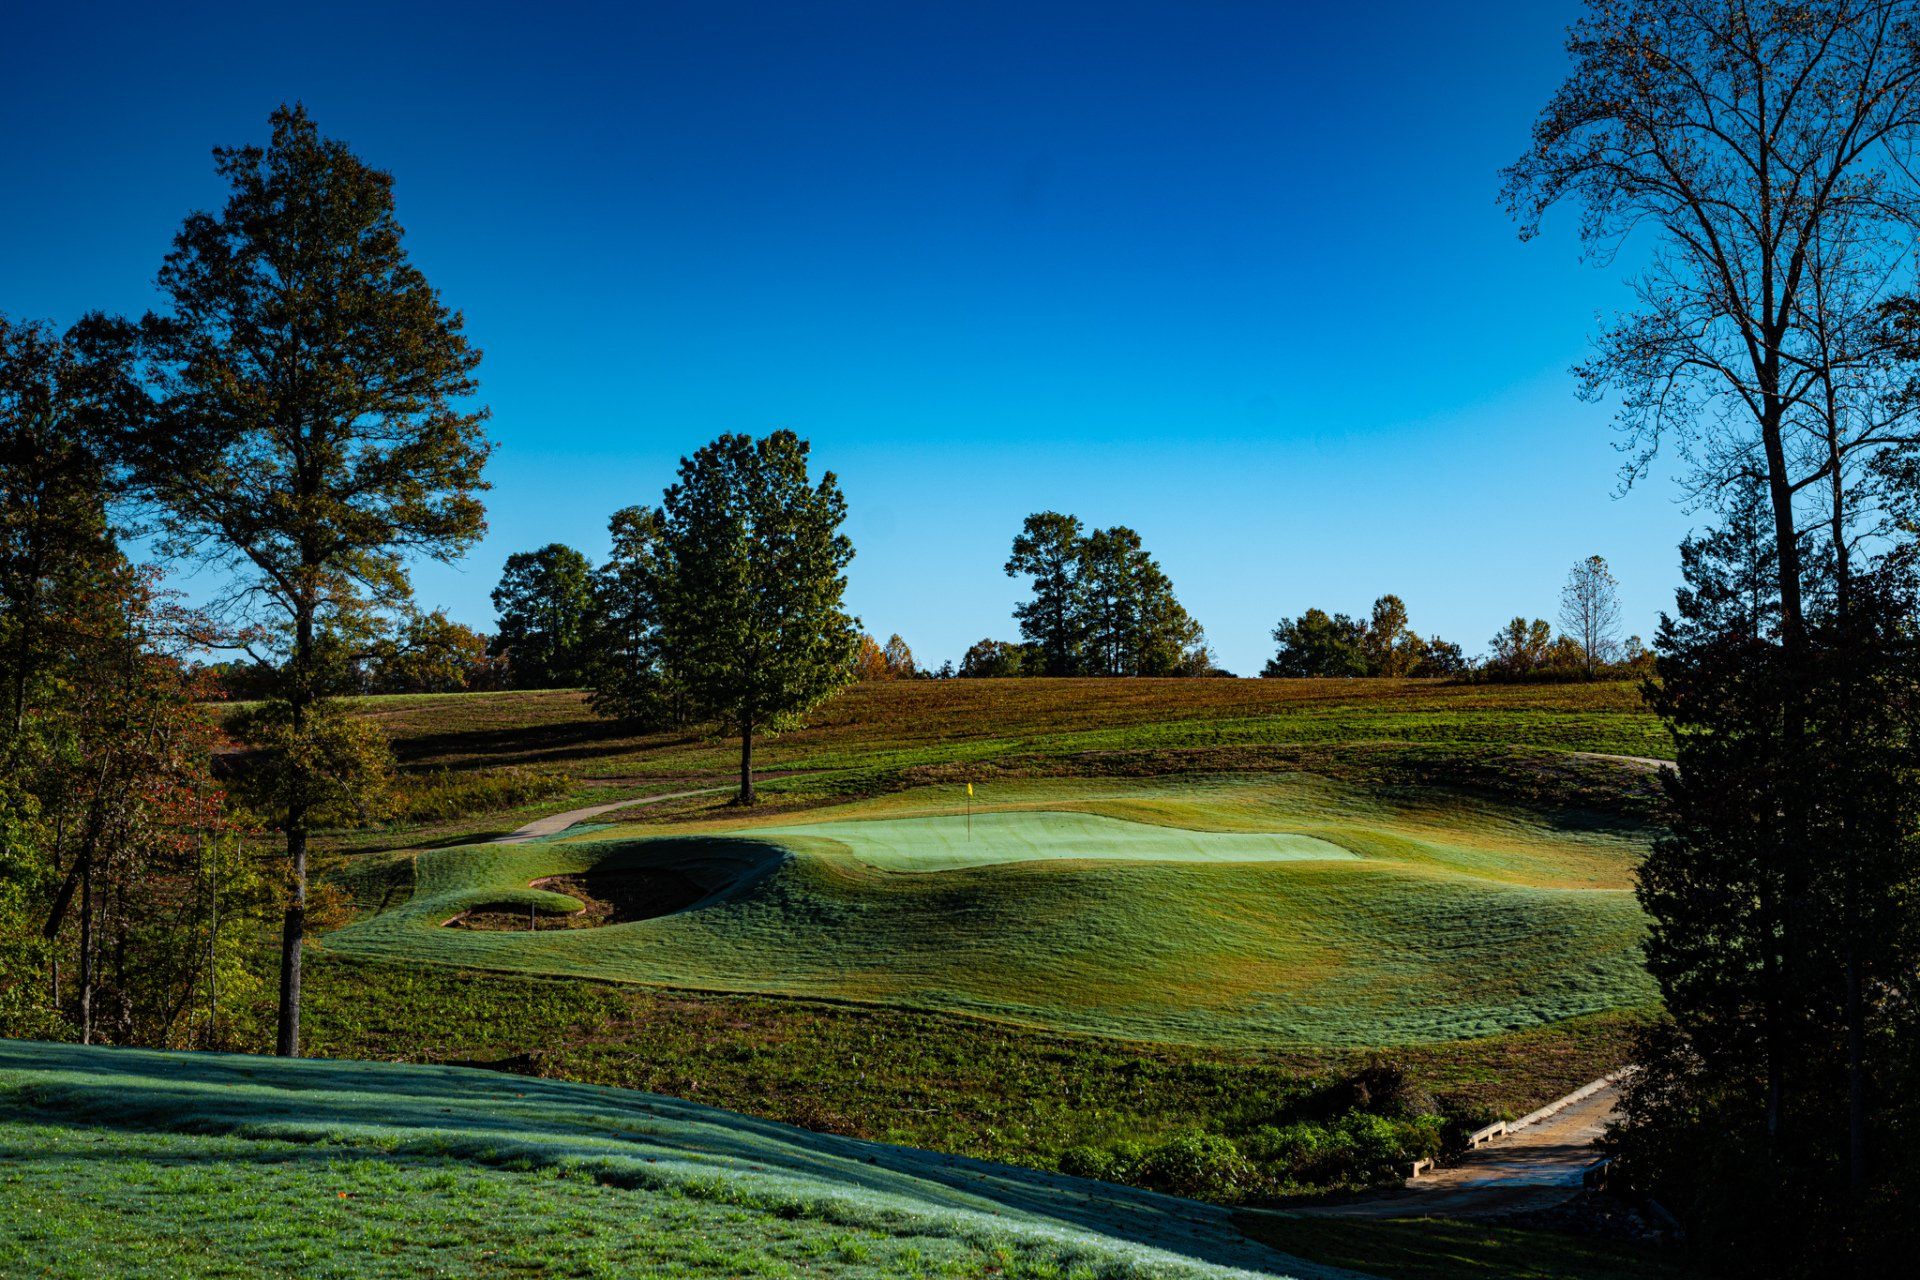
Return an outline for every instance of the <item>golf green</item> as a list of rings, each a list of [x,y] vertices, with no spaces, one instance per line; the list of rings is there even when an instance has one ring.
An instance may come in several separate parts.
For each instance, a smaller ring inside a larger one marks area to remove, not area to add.
[[[863,1002],[976,1014],[1061,1030],[1170,1042],[1243,1046],[1387,1046],[1492,1034],[1605,1010],[1650,1006],[1655,996],[1637,956],[1644,923],[1629,886],[1644,835],[1433,797],[1394,802],[1322,781],[1267,777],[1202,785],[1038,783],[1000,791],[997,809],[974,813],[971,845],[950,789],[911,792],[823,811],[820,819],[621,827],[545,844],[456,848],[417,854],[411,897],[401,906],[326,936],[328,949],[384,960]],[[443,927],[479,906],[560,914],[578,909],[578,900],[535,884],[555,877],[644,886],[655,876],[683,887],[673,910],[594,928],[487,931]]]
[[[1165,862],[1276,862],[1309,859],[1351,859],[1357,855],[1321,838],[1295,833],[1233,833],[1189,830],[1074,812],[1018,811],[945,816],[817,822],[754,829],[760,837],[777,841],[794,838],[833,840],[869,866],[895,871],[926,872],[1036,860],[1066,859]]]

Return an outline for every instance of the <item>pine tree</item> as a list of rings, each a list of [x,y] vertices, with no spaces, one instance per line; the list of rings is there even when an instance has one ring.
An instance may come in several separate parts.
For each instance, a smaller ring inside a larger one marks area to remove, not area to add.
[[[340,689],[342,648],[360,641],[379,612],[404,609],[410,597],[409,556],[452,560],[481,535],[485,411],[471,405],[480,354],[467,343],[462,322],[407,258],[388,174],[365,164],[343,142],[323,137],[302,106],[273,112],[269,145],[215,149],[215,167],[230,189],[224,209],[187,217],[157,278],[171,309],[143,320],[137,336],[153,398],[151,417],[131,444],[135,480],[161,509],[170,551],[209,558],[232,570],[232,589],[220,603],[233,623],[257,625],[276,654],[273,695],[288,747],[279,754],[290,887],[282,934],[278,1052],[297,1056],[309,832],[331,782],[315,772],[332,697]]]

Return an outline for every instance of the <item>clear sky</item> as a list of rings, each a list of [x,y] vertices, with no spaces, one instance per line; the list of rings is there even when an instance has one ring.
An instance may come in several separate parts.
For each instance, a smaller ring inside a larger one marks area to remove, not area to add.
[[[1477,650],[1515,612],[1553,617],[1567,567],[1595,551],[1615,564],[1629,628],[1647,634],[1677,580],[1675,544],[1691,522],[1661,479],[1619,498],[1608,410],[1576,401],[1569,374],[1600,314],[1626,304],[1622,269],[1581,266],[1566,217],[1524,246],[1496,200],[1498,168],[1521,152],[1534,114],[1561,77],[1572,0],[1390,0],[1356,5],[1206,2],[761,4],[695,0],[615,5],[13,5],[0,44],[0,311],[67,322],[91,308],[139,312],[180,218],[223,199],[208,149],[263,139],[276,103],[303,99],[323,130],[394,173],[411,252],[487,353],[480,374],[496,440],[487,538],[461,565],[418,573],[421,600],[481,627],[505,555],[555,540],[601,556],[612,509],[657,498],[678,457],[725,430],[797,429],[841,478],[851,505],[853,611],[936,663],[985,635],[1011,638],[1019,585],[1000,570],[1021,518],[1044,507],[1138,528],[1231,670],[1257,672],[1275,620],[1313,605],[1358,613],[1385,590],[1403,595],[1416,625]]]

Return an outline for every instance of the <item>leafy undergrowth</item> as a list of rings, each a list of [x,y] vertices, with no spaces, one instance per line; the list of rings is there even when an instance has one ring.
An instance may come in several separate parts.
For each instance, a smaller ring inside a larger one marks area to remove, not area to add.
[[[1599,1238],[1444,1219],[1365,1220],[1246,1214],[1239,1219],[1242,1229],[1255,1238],[1319,1262],[1359,1271],[1388,1280],[1687,1280],[1695,1274],[1673,1257],[1651,1247]]]
[[[329,1056],[490,1065],[525,1074],[673,1094],[821,1131],[1132,1183],[1233,1203],[1279,1193],[1361,1186],[1396,1174],[1394,1166],[1431,1141],[1437,1121],[1457,1130],[1525,1113],[1624,1062],[1637,1021],[1629,1014],[1587,1018],[1519,1034],[1400,1049],[1390,1060],[1403,1078],[1392,1090],[1379,1089],[1373,1054],[1343,1052],[1247,1054],[1056,1035],[970,1018],[808,1001],[670,992],[635,986],[365,963],[321,952],[309,962],[307,1033],[314,1052]]]
[[[1317,1273],[1245,1240],[1224,1209],[914,1151],[806,1133],[675,1099],[457,1070],[0,1042],[0,1271],[59,1276],[393,1276],[443,1275],[690,1276],[1218,1277]]]

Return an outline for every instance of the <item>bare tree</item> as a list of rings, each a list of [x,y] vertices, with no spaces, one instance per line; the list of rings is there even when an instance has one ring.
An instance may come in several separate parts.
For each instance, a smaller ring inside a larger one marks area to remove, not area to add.
[[[1920,486],[1907,334],[1920,307],[1909,295],[1920,202],[1913,152],[1920,135],[1920,4],[1913,0],[1593,0],[1567,38],[1575,68],[1536,123],[1532,147],[1505,174],[1505,197],[1528,238],[1551,207],[1570,197],[1582,205],[1581,235],[1590,256],[1609,262],[1634,231],[1652,232],[1656,243],[1634,286],[1639,307],[1606,327],[1579,373],[1588,396],[1618,395],[1629,483],[1641,476],[1668,433],[1677,438],[1695,497],[1718,505],[1747,485],[1763,492],[1770,514],[1781,648],[1787,672],[1808,670],[1803,533],[1823,533],[1843,617],[1849,606],[1851,552],[1886,510],[1913,509]],[[1798,992],[1814,942],[1809,927],[1809,802],[1783,786],[1770,863],[1781,869],[1758,890],[1767,931],[1756,950],[1766,975],[1767,1130],[1778,1139],[1787,1054],[1780,992]],[[1859,976],[1849,951],[1850,1174],[1858,1187],[1865,1169]],[[1782,751],[1791,760],[1803,751],[1808,714],[1790,678],[1780,711]]]
[[[1595,675],[1599,666],[1614,660],[1619,648],[1618,624],[1620,611],[1616,580],[1603,556],[1593,555],[1573,565],[1561,594],[1560,627],[1580,645],[1589,679]]]
[[[1658,237],[1650,262],[1634,284],[1639,308],[1610,324],[1579,371],[1586,394],[1617,393],[1630,481],[1642,474],[1668,432],[1676,435],[1700,496],[1711,498],[1724,485],[1757,479],[1769,497],[1777,548],[1782,640],[1791,652],[1804,649],[1803,582],[1795,500],[1846,467],[1821,437],[1844,423],[1847,456],[1912,446],[1906,423],[1851,420],[1840,406],[1882,345],[1837,340],[1868,307],[1920,227],[1920,196],[1910,159],[1920,128],[1920,39],[1913,0],[1817,0],[1789,5],[1748,0],[1594,0],[1568,37],[1575,69],[1537,121],[1532,148],[1505,173],[1505,198],[1529,238],[1548,209],[1570,197],[1583,206],[1581,234],[1591,256],[1609,262],[1631,233],[1646,228]]]

